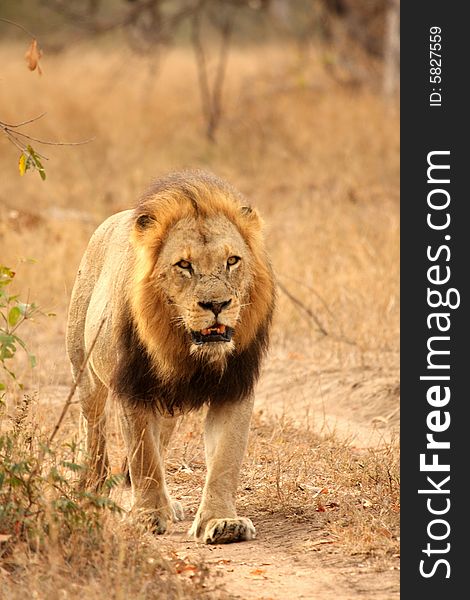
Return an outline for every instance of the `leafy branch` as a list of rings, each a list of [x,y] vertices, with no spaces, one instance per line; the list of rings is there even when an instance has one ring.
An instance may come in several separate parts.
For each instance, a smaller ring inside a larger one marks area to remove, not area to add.
[[[22,389],[22,385],[17,379],[16,375],[7,365],[7,361],[13,359],[19,347],[25,351],[28,357],[30,365],[34,367],[36,363],[36,359],[34,355],[30,353],[25,343],[17,334],[18,329],[22,326],[25,321],[29,320],[40,311],[35,303],[22,302],[17,295],[9,294],[8,286],[12,283],[16,272],[5,266],[0,265],[0,365],[4,373]],[[0,379],[0,393],[6,389],[6,383]]]
[[[24,126],[37,121],[44,117],[46,113],[43,113],[35,117],[15,124],[10,124],[0,120],[0,130],[15,147],[21,151],[18,163],[19,174],[22,176],[29,170],[37,170],[42,180],[46,180],[46,173],[42,161],[48,159],[48,157],[34,149],[30,142],[34,142],[42,145],[65,146],[72,146],[85,144],[90,142],[94,138],[76,142],[63,142],[46,140],[35,137],[25,133],[22,129]],[[41,76],[42,72],[39,62],[42,56],[42,52],[39,47],[36,37],[29,31],[21,25],[8,19],[0,18],[0,22],[17,27],[31,37],[31,42],[25,55],[28,68],[32,71],[37,70]]]

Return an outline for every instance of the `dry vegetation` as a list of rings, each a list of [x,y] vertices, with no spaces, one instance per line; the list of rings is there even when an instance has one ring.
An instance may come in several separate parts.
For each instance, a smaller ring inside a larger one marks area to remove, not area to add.
[[[71,382],[63,342],[68,297],[80,258],[93,228],[109,214],[130,206],[152,177],[187,166],[211,169],[239,187],[262,212],[268,225],[269,248],[281,287],[268,365],[263,380],[240,491],[240,507],[257,522],[260,538],[274,527],[301,527],[305,535],[293,550],[309,556],[335,555],[349,565],[365,561],[375,569],[396,568],[399,502],[398,447],[389,434],[397,418],[399,281],[398,230],[399,139],[396,110],[366,88],[350,89],[331,81],[324,69],[320,47],[302,55],[294,48],[269,47],[238,49],[231,54],[225,96],[225,115],[215,146],[204,139],[193,56],[182,48],[166,53],[155,72],[153,62],[113,46],[83,47],[44,58],[41,79],[24,68],[22,47],[1,46],[0,108],[2,120],[14,123],[47,110],[47,117],[28,127],[34,137],[72,141],[94,137],[90,144],[74,147],[45,147],[47,179],[43,184],[35,172],[20,178],[16,171],[16,151],[0,137],[0,262],[17,270],[18,290],[58,316],[37,319],[24,334],[39,360],[30,377],[26,367],[17,366],[35,399],[17,443],[21,447],[51,431]],[[7,598],[23,598],[34,590],[37,598],[102,598],[140,598],[225,597],[214,569],[185,558],[146,534],[132,532],[124,519],[106,511],[98,516],[108,541],[84,527],[64,537],[52,531],[41,544],[0,530],[0,581]],[[196,507],[204,472],[199,420],[190,415],[177,431],[169,457],[169,485],[191,513]],[[341,405],[363,417],[362,426],[371,427],[373,419],[384,427],[386,443],[371,448],[311,424],[305,406],[318,407],[315,382],[326,373],[330,378],[323,400],[326,413]],[[60,463],[63,444],[77,438],[77,405],[73,405],[57,442]],[[115,432],[114,464],[118,471],[120,440]],[[272,411],[282,395],[282,411]],[[46,509],[42,525],[49,523]],[[275,372],[279,384],[271,385]]]

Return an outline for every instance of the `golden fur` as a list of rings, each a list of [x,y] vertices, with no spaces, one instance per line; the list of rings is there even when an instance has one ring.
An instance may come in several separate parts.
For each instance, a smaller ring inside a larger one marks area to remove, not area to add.
[[[202,173],[171,176],[152,187],[136,209],[137,220],[143,216],[148,219],[146,226],[134,228],[132,238],[136,251],[136,261],[133,276],[133,291],[130,301],[134,321],[137,325],[139,336],[150,353],[161,374],[169,378],[181,373],[181,369],[190,368],[191,363],[181,361],[188,353],[187,339],[182,331],[174,328],[173,323],[177,313],[167,301],[168,290],[158,284],[161,274],[156,263],[163,243],[168,237],[168,233],[176,223],[186,220],[205,222],[209,219],[219,220],[224,217],[237,228],[252,255],[246,276],[253,282],[244,299],[247,308],[241,312],[234,340],[236,347],[241,350],[247,347],[256,335],[261,325],[273,311],[273,280],[262,237],[262,224],[258,214],[241,203],[241,196],[226,184],[211,176]],[[163,285],[168,285],[166,278]]]
[[[83,361],[95,339],[96,343],[78,386],[83,417],[87,428],[87,446],[90,462],[88,484],[96,485],[104,479],[108,469],[104,420],[106,397],[110,392],[119,400],[134,500],[134,510],[149,515],[157,533],[165,531],[168,520],[181,517],[181,508],[170,499],[164,481],[163,457],[174,422],[173,414],[208,404],[205,433],[208,474],[202,502],[190,533],[207,542],[230,542],[254,537],[254,529],[250,520],[237,517],[235,509],[235,490],[247,439],[253,400],[253,386],[258,376],[261,357],[266,349],[274,299],[273,277],[264,246],[261,219],[234,189],[214,176],[203,172],[184,172],[170,175],[157,181],[142,198],[134,211],[125,211],[109,218],[95,233],[82,260],[72,295],[67,336],[67,344],[74,377],[78,379]],[[233,335],[220,340],[217,334],[231,331]],[[216,339],[207,341],[207,331],[217,333]]]

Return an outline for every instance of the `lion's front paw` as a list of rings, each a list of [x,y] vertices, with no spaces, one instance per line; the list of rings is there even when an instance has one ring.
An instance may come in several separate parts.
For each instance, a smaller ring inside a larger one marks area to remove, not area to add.
[[[201,541],[208,544],[220,544],[244,541],[256,538],[256,531],[251,520],[247,518],[239,517],[234,518],[226,518],[212,519],[207,522],[203,533],[200,537]],[[195,535],[195,528],[193,524],[189,534]]]

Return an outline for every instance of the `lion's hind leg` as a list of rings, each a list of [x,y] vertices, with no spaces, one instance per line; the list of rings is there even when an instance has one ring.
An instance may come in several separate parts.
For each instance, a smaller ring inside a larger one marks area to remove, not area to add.
[[[79,382],[78,390],[81,407],[81,419],[86,437],[86,460],[87,464],[81,480],[81,487],[96,491],[101,489],[109,474],[109,464],[106,445],[106,420],[105,409],[108,392],[107,388],[96,378],[88,367]]]

